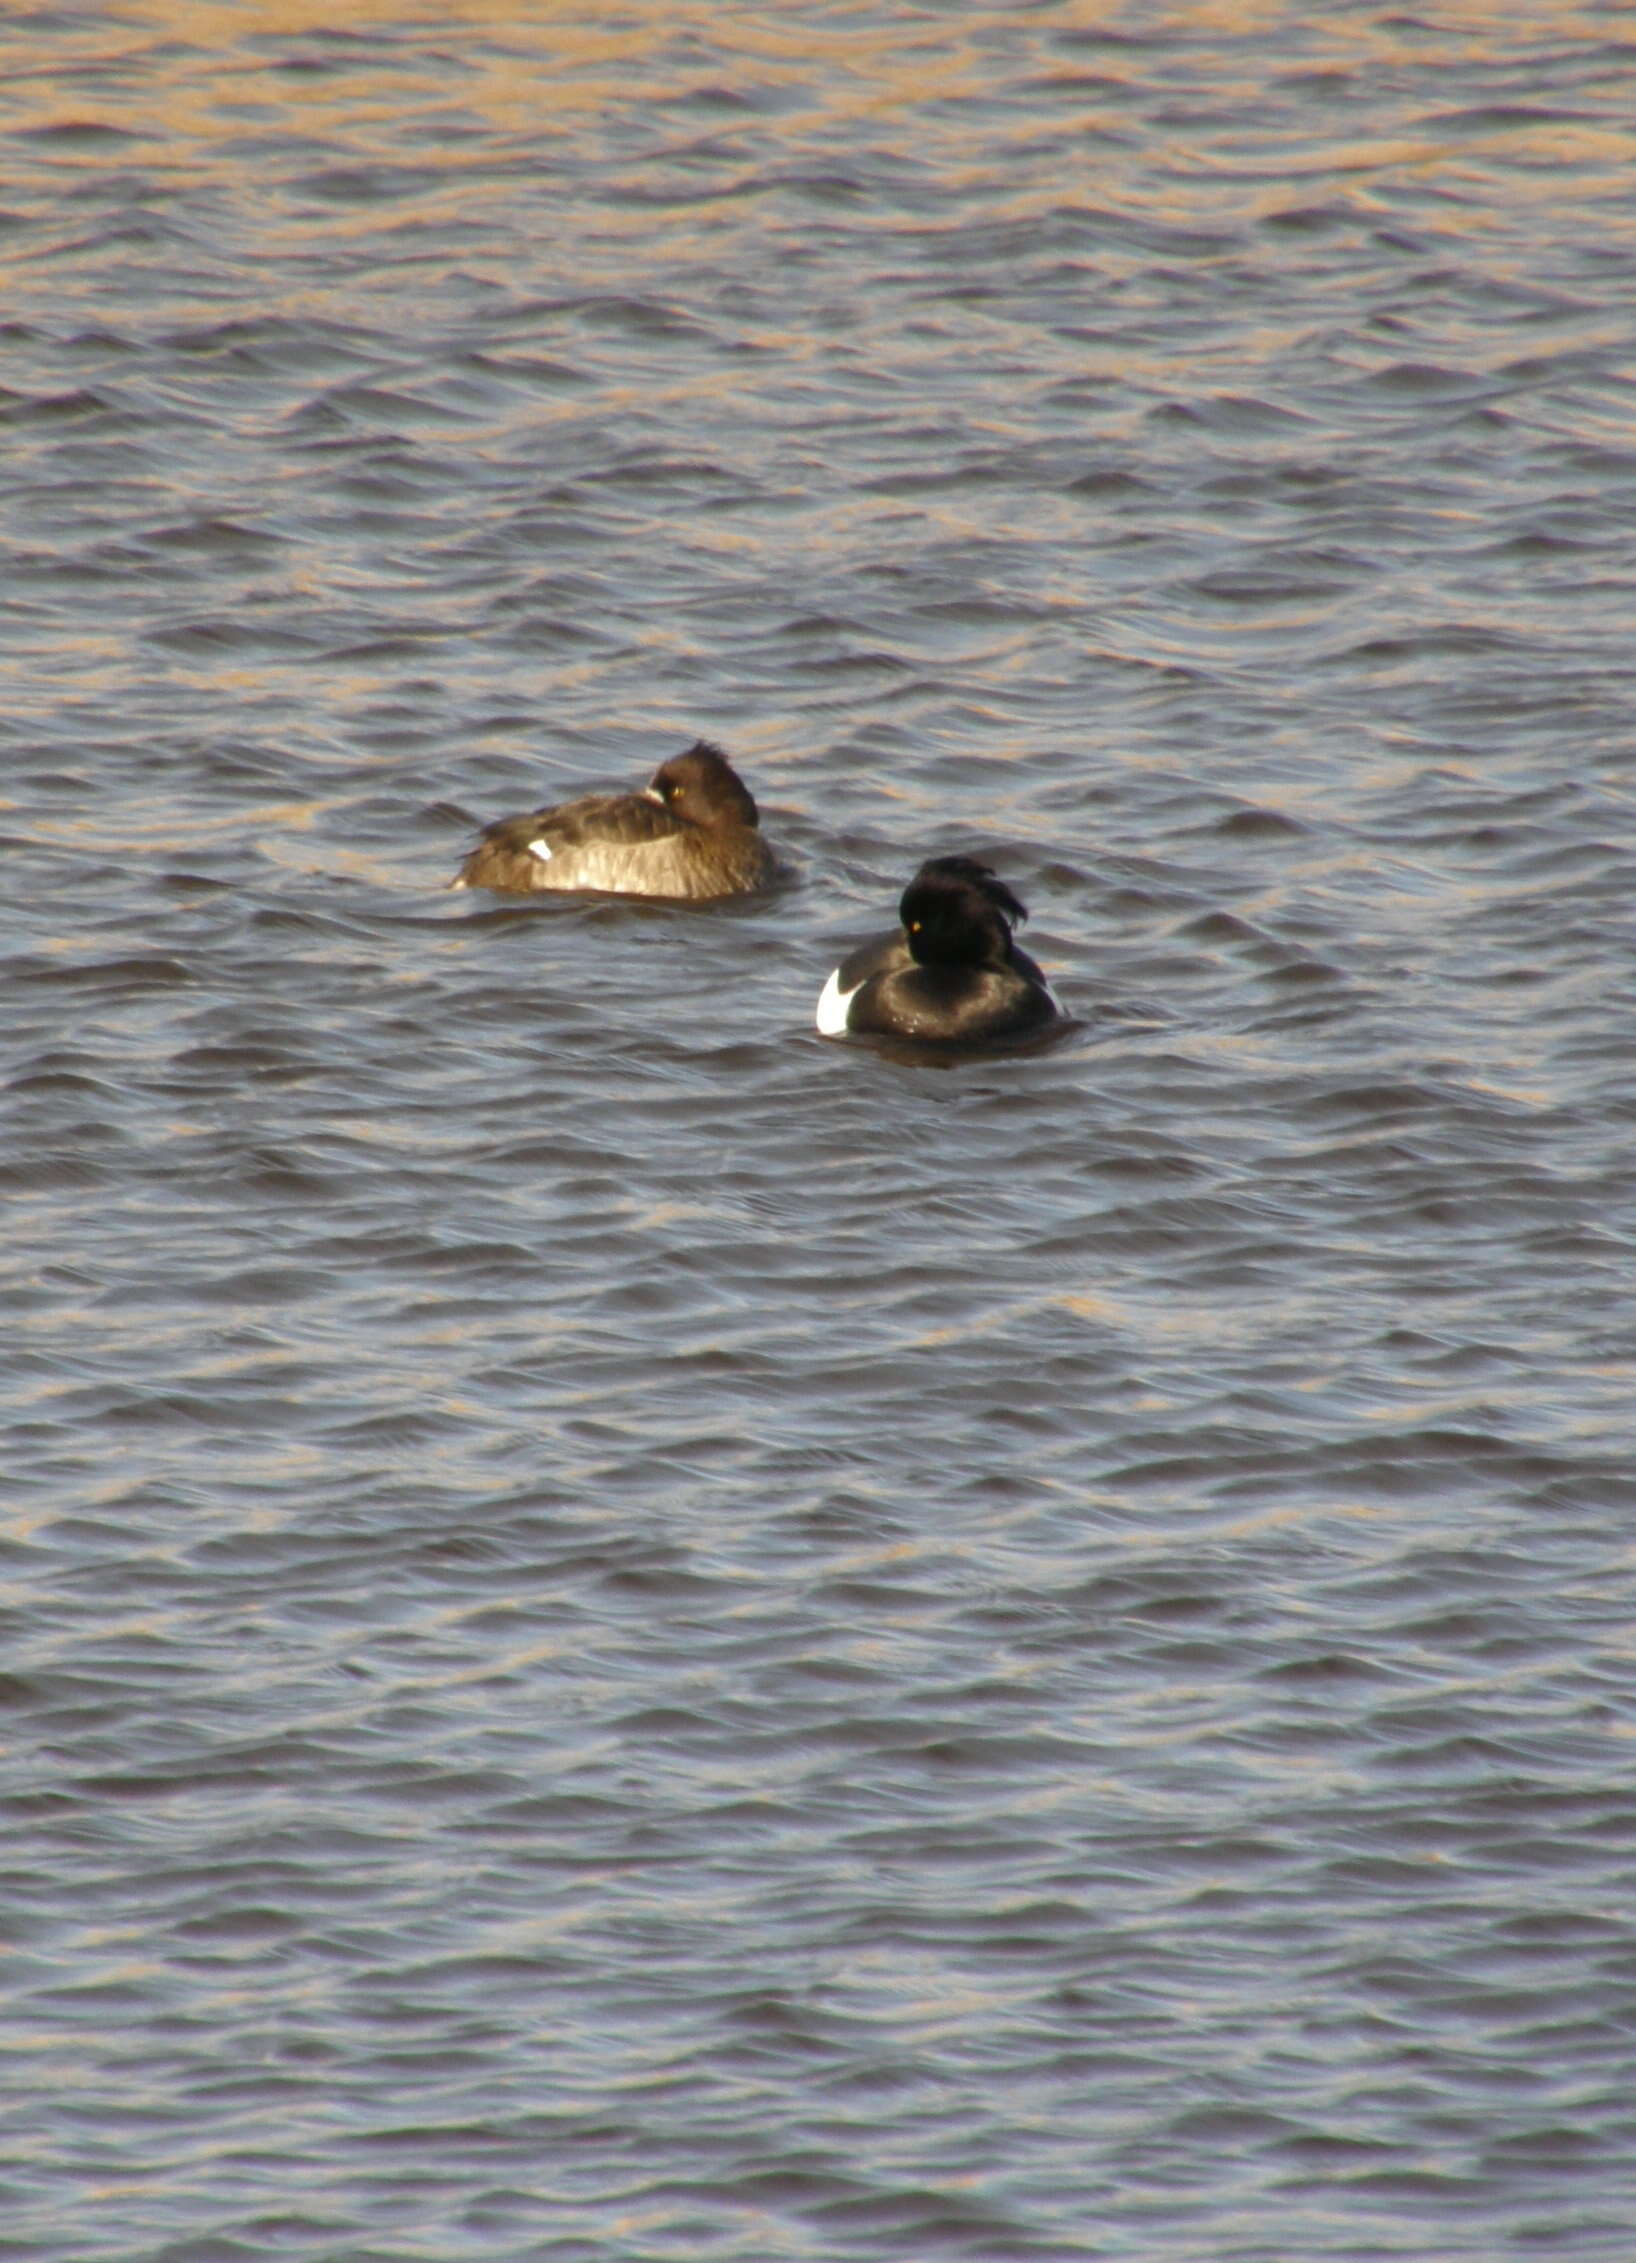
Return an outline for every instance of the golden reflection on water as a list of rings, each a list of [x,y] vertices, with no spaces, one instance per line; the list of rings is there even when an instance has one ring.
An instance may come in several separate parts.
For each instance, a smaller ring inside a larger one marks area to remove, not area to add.
[[[673,73],[675,93],[713,82],[697,60],[699,45],[722,57],[733,78],[794,89],[806,86],[813,108],[850,114],[909,109],[928,101],[982,92],[988,78],[975,35],[1008,19],[995,11],[958,25],[848,22],[820,25],[697,5],[652,6],[636,24],[613,28],[576,7],[537,6],[509,13],[465,0],[421,8],[391,0],[355,0],[338,27],[335,8],[310,0],[242,7],[211,0],[148,0],[125,11],[124,21],[164,36],[165,47],[135,49],[141,68],[127,88],[61,86],[50,70],[108,56],[107,28],[53,35],[38,70],[12,86],[14,130],[73,118],[194,139],[336,109],[395,116],[440,73],[444,99],[505,131],[537,130],[574,114],[599,115],[631,98],[633,73],[641,71],[645,92],[663,94],[666,50],[683,51]],[[301,59],[268,54],[270,43],[340,34]]]
[[[1578,171],[1580,193],[1618,195],[1636,163],[1636,121],[1554,113],[1548,93],[1523,107],[1515,90],[1489,116],[1438,101],[1438,72],[1516,51],[1516,14],[1480,0],[1451,0],[1430,24],[1385,11],[1313,21],[1285,0],[1209,0],[1167,11],[1158,34],[1148,10],[1072,0],[1022,19],[1009,7],[917,20],[886,4],[813,19],[778,6],[724,10],[710,0],[651,0],[611,26],[580,0],[505,9],[484,0],[357,0],[339,16],[331,0],[138,0],[119,17],[0,36],[12,133],[57,131],[30,145],[5,199],[23,218],[49,222],[62,186],[139,166],[147,194],[205,186],[253,197],[257,256],[365,241],[380,223],[373,200],[314,202],[300,181],[250,186],[271,159],[362,168],[412,165],[420,178],[394,201],[402,221],[459,220],[458,200],[509,194],[492,176],[498,135],[543,168],[520,192],[582,216],[581,188],[552,178],[554,158],[606,162],[614,134],[644,193],[595,200],[595,241],[578,228],[575,273],[591,282],[615,265],[596,246],[652,245],[678,270],[711,250],[713,231],[781,226],[776,200],[742,195],[745,181],[799,150],[810,166],[860,142],[930,164],[963,204],[917,222],[928,233],[959,225],[978,205],[993,222],[1021,227],[1079,207],[1182,230],[1258,223],[1332,194],[1359,205],[1439,194],[1442,231],[1491,239],[1550,172]],[[1002,56],[1015,83],[1053,85],[1036,118],[1014,92],[975,156],[960,115],[992,96]],[[0,291],[26,311],[54,255],[23,245],[0,265]],[[862,194],[845,211],[852,235],[902,230],[897,202]],[[1551,50],[1607,40],[1606,22],[1578,9],[1552,14]],[[1366,132],[1314,82],[1330,76],[1373,98]],[[350,311],[350,289],[291,300],[289,275],[279,305]],[[739,109],[686,108],[689,98],[721,93],[752,99]],[[1187,116],[1193,88],[1209,89],[1209,130]],[[686,174],[660,162],[696,143]]]
[[[641,97],[658,100],[713,88],[777,87],[809,133],[819,119],[907,120],[932,104],[982,98],[993,87],[995,53],[1033,46],[1044,73],[1084,82],[1085,106],[1072,120],[1054,112],[1053,147],[1065,150],[1114,126],[1122,85],[1153,67],[1155,28],[1149,11],[1071,0],[1022,21],[1006,7],[917,22],[887,4],[817,21],[775,7],[727,10],[695,0],[651,0],[611,27],[580,1],[503,9],[481,0],[353,0],[339,23],[332,0],[136,0],[118,19],[138,36],[126,47],[105,20],[20,36],[12,51],[39,49],[6,88],[12,131],[86,122],[164,141],[171,162],[184,162],[191,143],[307,128],[314,119],[345,112],[356,127],[398,119],[428,98],[507,133],[547,133],[601,118]],[[1164,12],[1162,72],[1183,99],[1192,77],[1209,82],[1214,106],[1236,84],[1248,106],[1278,82],[1323,74],[1410,73],[1411,133],[1349,146],[1328,138],[1333,118],[1320,101],[1310,110],[1311,143],[1303,157],[1284,147],[1281,171],[1363,172],[1464,162],[1484,133],[1424,111],[1428,72],[1515,49],[1517,12],[1479,0],[1448,0],[1431,23],[1382,10],[1313,21],[1289,0],[1204,0]],[[1636,126],[1579,116],[1519,115],[1512,111],[1492,127],[1511,159],[1615,167],[1636,155]],[[1167,184],[1179,219],[1216,200],[1240,166],[1217,150],[1209,180]],[[1541,34],[1554,50],[1608,39],[1606,21],[1579,9],[1553,11]],[[789,108],[776,123],[748,113],[722,121],[731,133],[795,130]],[[1252,128],[1244,133],[1243,171],[1262,170],[1268,158]],[[277,42],[320,39],[309,55],[279,53]],[[105,163],[110,153],[89,148],[53,158]],[[1178,132],[1173,154],[1187,161],[1193,137]],[[1097,169],[1120,163],[1117,150],[1096,151]],[[78,75],[92,60],[102,66],[92,87]],[[105,68],[129,64],[123,85]]]

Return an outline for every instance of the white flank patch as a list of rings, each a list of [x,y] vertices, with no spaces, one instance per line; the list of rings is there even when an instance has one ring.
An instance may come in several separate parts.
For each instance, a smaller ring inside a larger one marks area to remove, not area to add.
[[[537,838],[528,844],[529,853],[542,862],[550,862],[552,855],[552,850],[546,840],[542,838]]]
[[[830,975],[820,996],[816,1012],[816,1026],[820,1034],[837,1036],[847,1032],[850,1003],[860,985],[843,992],[839,982],[839,968]]]

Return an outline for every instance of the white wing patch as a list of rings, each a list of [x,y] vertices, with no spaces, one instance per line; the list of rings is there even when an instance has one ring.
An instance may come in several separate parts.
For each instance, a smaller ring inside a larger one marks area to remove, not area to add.
[[[553,853],[548,842],[542,837],[535,839],[528,844],[529,853],[542,862],[550,862]]]
[[[820,1034],[837,1036],[847,1032],[850,1003],[860,985],[846,991],[841,991],[838,968],[829,977],[819,999],[816,1012],[816,1027]]]

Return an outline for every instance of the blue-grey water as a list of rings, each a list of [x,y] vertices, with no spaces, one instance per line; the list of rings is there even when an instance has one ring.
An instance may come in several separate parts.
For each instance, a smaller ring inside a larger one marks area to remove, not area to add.
[[[1636,2255],[1636,22],[1623,6],[1091,5],[238,5],[133,0],[0,22],[0,827],[4,840],[0,1975],[4,2251],[29,2263],[1013,2263],[1431,2263]],[[476,823],[599,783],[630,783],[700,733],[731,748],[796,871],[781,894],[702,910],[447,893]],[[1043,1052],[946,1067],[816,1037],[817,989],[934,849],[993,856],[1077,1025]]]

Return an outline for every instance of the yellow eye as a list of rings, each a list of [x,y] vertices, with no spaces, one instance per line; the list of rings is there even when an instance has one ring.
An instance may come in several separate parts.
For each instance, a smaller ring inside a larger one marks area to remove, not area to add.
[[[921,931],[923,922],[915,920],[910,923],[909,933],[917,933]]]

